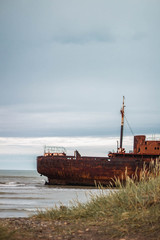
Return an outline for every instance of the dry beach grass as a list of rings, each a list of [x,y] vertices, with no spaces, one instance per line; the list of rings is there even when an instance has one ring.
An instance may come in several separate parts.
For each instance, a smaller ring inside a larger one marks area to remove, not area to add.
[[[34,216],[30,218],[8,219],[0,219],[0,225],[4,227],[0,229],[0,239],[6,240],[7,239],[21,239],[25,240],[32,239],[91,239],[95,240],[106,239],[138,239],[142,240],[147,239],[160,239],[160,174],[160,166],[158,162],[155,167],[149,172],[144,168],[138,182],[128,178],[125,187],[116,179],[116,184],[119,188],[119,190],[114,192],[112,190],[109,195],[105,195],[105,191],[101,191],[100,195],[93,196],[92,194],[90,201],[84,204],[80,203],[76,201],[71,207],[62,206],[58,208],[49,209],[44,212],[40,211]]]

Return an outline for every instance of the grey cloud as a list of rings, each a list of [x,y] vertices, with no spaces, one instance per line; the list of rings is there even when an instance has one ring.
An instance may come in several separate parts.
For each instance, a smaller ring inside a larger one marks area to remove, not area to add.
[[[159,82],[160,70],[159,66],[160,56],[159,43],[160,39],[159,24],[159,2],[141,1],[118,1],[114,2],[110,1],[39,1],[22,1],[18,0],[12,1],[1,1],[0,16],[0,84],[1,92],[0,96],[1,130],[1,135],[29,135],[76,134],[89,135],[114,133],[116,126],[119,127],[119,110],[121,106],[122,95],[125,95],[129,118],[138,131],[143,127],[143,122],[147,121],[143,131],[151,131],[151,124],[155,131],[159,131],[157,122],[159,121]],[[61,123],[53,125],[45,119],[55,120],[52,113],[58,116],[60,112],[64,114]],[[87,120],[77,121],[73,125],[73,119],[69,120],[73,113],[80,119],[82,114]],[[97,117],[103,112],[105,117],[101,120],[93,116],[93,111]],[[108,120],[109,115],[113,115],[113,121]],[[94,124],[89,126],[89,118]]]
[[[105,42],[107,43],[114,42],[115,39],[113,35],[105,30],[103,28],[101,32],[97,31],[97,32],[90,31],[90,29],[87,29],[89,30],[85,33],[86,32],[81,32],[77,34],[76,35],[73,31],[71,34],[67,33],[63,35],[62,33],[60,36],[55,36],[53,37],[53,41],[56,41],[65,44],[83,44],[95,42]]]

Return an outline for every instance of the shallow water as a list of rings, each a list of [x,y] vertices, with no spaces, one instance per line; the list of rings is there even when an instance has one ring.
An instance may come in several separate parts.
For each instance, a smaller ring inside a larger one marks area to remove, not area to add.
[[[66,206],[70,206],[72,200],[77,200],[81,202],[86,202],[90,198],[90,194],[99,194],[100,190],[93,188],[74,187],[56,186],[51,186],[45,185],[46,178],[41,176],[35,171],[30,171],[0,170],[0,218],[13,217],[27,217],[36,213],[37,209],[43,209],[54,207],[55,205],[60,206],[58,205],[62,204]]]

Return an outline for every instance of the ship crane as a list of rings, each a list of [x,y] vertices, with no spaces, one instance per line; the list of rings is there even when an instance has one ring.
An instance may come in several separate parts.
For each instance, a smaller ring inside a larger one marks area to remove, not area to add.
[[[120,148],[118,150],[119,153],[125,152],[125,149],[122,147],[123,143],[123,135],[124,121],[124,107],[125,109],[124,101],[125,97],[123,95],[123,102],[122,107],[120,111],[121,115],[121,125],[120,140]]]

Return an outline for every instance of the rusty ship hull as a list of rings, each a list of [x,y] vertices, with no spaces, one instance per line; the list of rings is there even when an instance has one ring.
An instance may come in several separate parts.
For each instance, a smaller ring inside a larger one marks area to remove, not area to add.
[[[115,153],[111,158],[107,157],[98,157],[100,158],[92,157],[80,157],[77,159],[73,156],[45,156],[47,157],[41,156],[37,157],[37,169],[39,173],[43,175],[48,177],[48,184],[53,185],[69,185],[94,186],[97,184],[108,185],[111,181],[112,183],[116,177],[121,181],[125,181],[126,174],[127,172],[127,176],[133,177],[135,174],[138,175],[144,164],[144,161],[147,165],[151,160],[156,160],[160,155],[152,155],[122,154],[118,156]]]
[[[130,159],[120,158],[116,158],[116,160],[111,160],[107,158],[81,157],[80,159],[76,159],[72,156],[68,156],[58,157],[51,156],[45,157],[41,156],[37,158],[37,169],[39,173],[43,175],[48,177],[48,184],[55,185],[82,185],[95,186],[95,184],[101,184],[106,185],[113,180],[114,176],[119,177],[122,181],[122,177],[124,179],[125,172],[127,167],[127,173],[130,177],[134,174],[137,167],[140,167],[141,163],[138,161],[131,159],[128,161]]]

